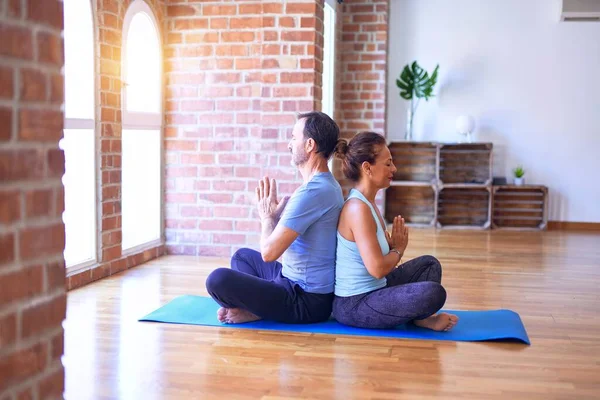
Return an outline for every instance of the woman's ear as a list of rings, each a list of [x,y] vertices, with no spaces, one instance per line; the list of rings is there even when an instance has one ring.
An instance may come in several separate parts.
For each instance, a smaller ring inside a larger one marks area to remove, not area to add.
[[[361,168],[364,176],[371,176],[371,164],[366,161],[365,161],[361,164]]]

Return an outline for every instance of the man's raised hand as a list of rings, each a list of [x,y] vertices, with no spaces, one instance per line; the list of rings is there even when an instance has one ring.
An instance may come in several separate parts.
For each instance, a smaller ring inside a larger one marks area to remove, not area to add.
[[[268,218],[279,219],[289,199],[286,195],[280,202],[277,198],[277,186],[274,178],[270,180],[267,176],[258,182],[260,183],[256,189],[257,201],[259,216],[262,220]]]

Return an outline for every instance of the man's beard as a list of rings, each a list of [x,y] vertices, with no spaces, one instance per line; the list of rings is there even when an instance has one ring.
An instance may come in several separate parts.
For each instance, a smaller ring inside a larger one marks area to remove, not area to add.
[[[292,166],[300,167],[305,164],[308,160],[309,158],[307,153],[303,151],[300,153],[296,153],[292,152],[292,160],[291,162]]]

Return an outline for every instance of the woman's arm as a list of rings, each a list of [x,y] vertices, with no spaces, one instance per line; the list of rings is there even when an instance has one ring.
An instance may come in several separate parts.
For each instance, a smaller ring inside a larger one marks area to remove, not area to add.
[[[377,236],[377,226],[370,209],[367,204],[357,199],[351,199],[345,205],[340,218],[340,234],[349,240],[353,240],[357,245],[361,257],[370,275],[378,279],[383,278],[393,270],[402,257],[395,250],[383,255]]]

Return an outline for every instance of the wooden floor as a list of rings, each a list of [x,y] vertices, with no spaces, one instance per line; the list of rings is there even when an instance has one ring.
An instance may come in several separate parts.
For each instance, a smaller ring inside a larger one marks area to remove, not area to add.
[[[142,323],[136,320],[177,296],[185,294],[205,294],[204,279],[212,269],[229,264],[226,260],[179,257],[166,257],[70,292],[65,329],[66,398],[75,400],[94,399],[345,399],[511,399],[577,399],[600,398],[600,235],[554,232],[478,232],[413,230],[407,254],[408,258],[427,253],[439,257],[444,268],[443,282],[448,292],[447,308],[471,310],[509,308],[520,313],[532,341],[532,346],[507,343],[476,343],[364,338],[322,335],[279,333],[208,327]]]

